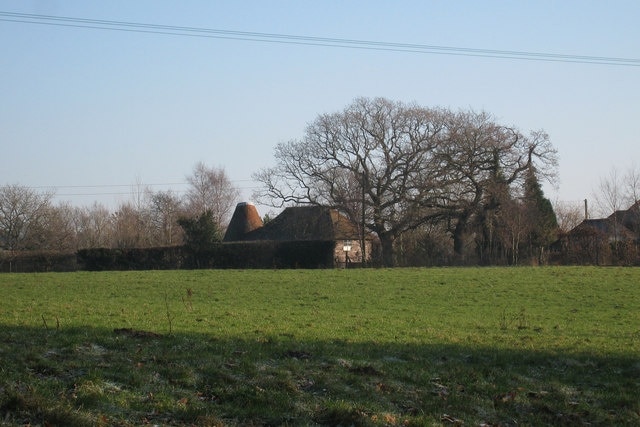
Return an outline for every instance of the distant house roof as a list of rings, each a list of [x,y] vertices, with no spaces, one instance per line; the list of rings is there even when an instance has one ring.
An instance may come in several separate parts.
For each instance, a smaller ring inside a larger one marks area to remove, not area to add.
[[[586,233],[596,233],[602,236],[606,236],[612,241],[621,241],[636,240],[640,239],[640,202],[637,202],[626,210],[620,210],[615,212],[606,218],[596,219],[586,219],[581,223],[569,232],[570,236],[584,235]]]
[[[604,236],[608,236],[611,240],[621,241],[628,240],[634,240],[636,237],[633,232],[620,223],[618,223],[610,218],[606,218],[602,219],[589,219],[585,220],[571,231],[570,234],[577,235],[590,231]]]
[[[254,240],[299,241],[325,241],[348,240],[357,240],[361,238],[360,228],[335,209],[322,206],[303,206],[299,207],[288,207],[278,216],[260,227],[246,233],[242,236],[233,236],[237,240],[249,241]],[[372,238],[368,234],[367,239]],[[229,241],[225,235],[225,241]]]
[[[640,232],[640,200],[632,205],[629,209],[625,210],[618,210],[608,217],[611,221],[622,225],[636,233]]]

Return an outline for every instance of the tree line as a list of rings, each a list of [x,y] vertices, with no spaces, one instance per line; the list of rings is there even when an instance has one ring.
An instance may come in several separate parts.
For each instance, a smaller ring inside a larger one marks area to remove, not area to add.
[[[257,196],[262,202],[303,203],[336,206],[365,230],[374,233],[380,238],[383,265],[413,264],[419,259],[435,260],[439,263],[484,264],[516,264],[526,259],[543,257],[543,249],[553,241],[557,232],[557,221],[551,205],[542,192],[540,180],[554,178],[557,166],[557,153],[544,130],[525,133],[514,127],[500,124],[489,113],[431,108],[379,98],[359,98],[340,112],[321,114],[307,126],[303,138],[278,144],[275,150],[276,165],[255,173],[253,177],[263,185]]]
[[[544,195],[541,182],[553,180],[557,173],[557,152],[542,129],[525,133],[515,127],[502,124],[486,112],[431,108],[379,98],[358,98],[341,111],[319,115],[306,127],[302,138],[278,144],[275,148],[275,165],[258,171],[252,177],[262,185],[253,194],[254,200],[277,208],[301,204],[324,205],[336,208],[361,227],[362,233],[376,234],[381,246],[379,265],[448,265],[455,264],[508,265],[546,262],[549,245],[582,219],[579,210],[554,206]],[[41,250],[74,251],[84,248],[137,248],[176,246],[198,242],[200,229],[208,230],[205,239],[220,239],[239,196],[223,169],[210,167],[199,162],[187,178],[189,188],[185,195],[139,188],[130,201],[122,204],[113,213],[99,203],[88,207],[75,207],[65,203],[53,206],[51,193],[38,193],[27,187],[12,185],[0,186],[0,249],[7,251]],[[617,176],[603,182],[603,197],[610,202],[619,200]],[[637,174],[630,174],[637,190]],[[202,224],[206,214],[213,224]]]
[[[120,204],[113,212],[103,205],[96,203],[88,207],[79,207],[66,203],[55,205],[53,201],[54,194],[50,192],[38,192],[28,187],[15,184],[0,186],[0,250],[11,251],[49,251],[70,252],[88,248],[116,248],[120,249],[181,246],[191,236],[204,219],[209,221],[206,239],[221,238],[222,226],[227,222],[239,196],[239,191],[233,186],[224,169],[210,167],[199,161],[187,179],[189,186],[185,194],[181,196],[171,191],[153,191],[140,185],[133,191],[131,200]]]

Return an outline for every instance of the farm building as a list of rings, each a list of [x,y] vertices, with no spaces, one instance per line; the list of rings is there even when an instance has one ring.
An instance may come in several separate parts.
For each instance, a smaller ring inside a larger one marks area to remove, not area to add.
[[[561,251],[565,263],[578,264],[612,265],[612,264],[633,265],[640,264],[639,250],[640,244],[640,201],[633,204],[629,209],[617,211],[605,218],[595,219],[585,219],[577,226],[568,232],[556,245]]]
[[[369,262],[376,248],[376,240],[374,235],[366,232],[363,239],[361,226],[351,221],[337,210],[329,207],[321,206],[308,206],[288,207],[280,214],[272,220],[263,224],[255,206],[250,203],[238,203],[223,240],[224,243],[241,242],[278,242],[283,243],[306,242],[313,247],[313,242],[317,243],[317,247],[326,248],[318,252],[318,264],[326,266],[327,262],[335,267],[360,265],[364,262]],[[364,251],[362,246],[364,241]]]

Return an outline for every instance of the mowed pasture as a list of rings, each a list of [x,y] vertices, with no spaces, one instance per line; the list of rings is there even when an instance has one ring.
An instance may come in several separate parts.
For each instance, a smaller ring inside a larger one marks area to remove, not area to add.
[[[542,268],[463,268],[323,270],[229,270],[0,274],[0,425],[204,425],[505,425],[640,425],[640,268],[548,267]]]

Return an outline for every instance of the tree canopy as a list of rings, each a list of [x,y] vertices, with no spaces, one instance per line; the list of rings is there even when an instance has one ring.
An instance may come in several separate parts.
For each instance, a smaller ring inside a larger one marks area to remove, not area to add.
[[[484,212],[496,209],[501,202],[494,195],[500,185],[510,195],[521,193],[525,172],[532,166],[543,176],[555,173],[556,153],[546,133],[539,131],[525,135],[514,127],[501,125],[489,114],[470,111],[455,112],[438,108],[430,108],[379,98],[358,98],[342,111],[320,115],[308,125],[302,138],[278,144],[275,149],[275,166],[261,170],[253,175],[262,185],[254,196],[263,202],[278,206],[303,203],[334,206],[380,238],[383,263],[391,266],[394,262],[395,241],[405,233],[431,222],[447,223],[456,254],[463,257],[464,241]]]

